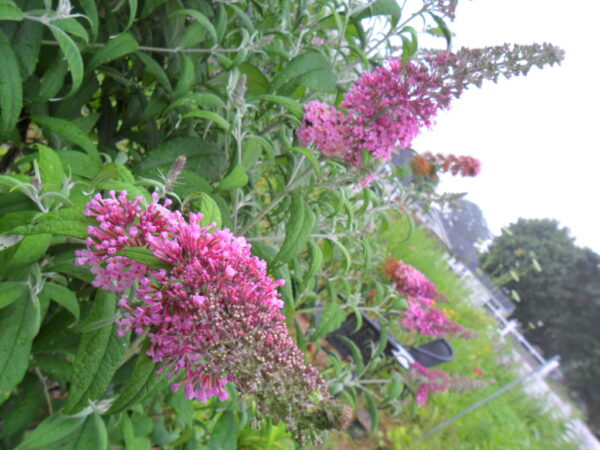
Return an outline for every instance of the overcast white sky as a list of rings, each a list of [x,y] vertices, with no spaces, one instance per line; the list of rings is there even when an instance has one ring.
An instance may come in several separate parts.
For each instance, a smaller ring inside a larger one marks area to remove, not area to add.
[[[481,207],[493,233],[498,234],[501,228],[520,218],[554,218],[569,229],[577,244],[600,252],[600,211],[598,207],[600,155],[600,61],[600,36],[597,29],[600,16],[600,2],[592,0],[459,0],[456,21],[450,26],[456,35],[453,48],[521,43],[550,42],[563,48],[567,54],[561,66],[547,67],[543,70],[533,68],[528,76],[502,80],[498,84],[486,83],[481,89],[471,88],[455,101],[452,108],[439,116],[436,125],[413,142],[413,147],[420,152],[426,151],[475,156],[482,161],[482,172],[475,178],[442,177],[441,191],[450,192],[468,192],[467,198]]]

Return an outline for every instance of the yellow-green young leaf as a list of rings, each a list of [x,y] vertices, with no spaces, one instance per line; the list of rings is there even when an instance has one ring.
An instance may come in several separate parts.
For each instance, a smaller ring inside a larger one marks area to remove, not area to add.
[[[2,56],[2,64],[0,64],[0,139],[5,138],[15,127],[21,111],[23,99],[22,82],[18,62],[11,45],[11,44],[0,28],[0,53]]]
[[[113,254],[112,256],[122,256],[126,257],[143,264],[149,267],[156,269],[170,269],[171,265],[165,261],[155,256],[151,250],[147,248],[143,247],[130,247]]]
[[[8,281],[6,282],[0,282],[0,309],[4,308],[11,304],[18,299],[22,297],[28,291],[28,286],[26,282],[16,282]]]
[[[128,338],[117,336],[118,326],[115,322],[108,325],[83,333],[73,365],[69,396],[62,410],[64,414],[73,414],[88,406],[89,401],[97,400],[103,396],[128,346]],[[86,320],[86,324],[109,319],[115,315],[116,297],[113,293],[98,290],[91,310]]]
[[[297,101],[291,98],[279,95],[261,95],[257,98],[263,100],[283,106],[287,109],[298,118],[302,118],[304,111],[303,106]]]
[[[41,144],[37,144],[39,155],[39,165],[41,180],[45,191],[58,191],[62,188],[63,175],[64,177],[62,162],[56,153],[50,148]]]
[[[13,21],[22,21],[24,16],[22,10],[11,0],[0,0],[0,20]]]
[[[96,145],[95,145],[81,129],[67,120],[59,118],[46,116],[32,116],[32,120],[39,125],[58,135],[65,140],[82,148],[89,155],[95,159],[100,159]]]
[[[0,310],[0,403],[2,403],[23,378],[27,370],[32,343],[38,329],[39,319],[39,302],[35,302],[30,299],[29,293],[25,291],[22,295],[5,308]]]
[[[216,228],[220,228],[222,224],[222,219],[220,210],[218,205],[214,199],[210,195],[206,193],[201,193],[200,206],[200,211],[203,215],[203,218],[201,222],[201,226],[207,226],[213,223],[216,223]]]
[[[70,73],[72,78],[72,85],[67,97],[70,96],[78,90],[83,80],[83,62],[78,48],[71,38],[60,28],[49,22],[47,25],[57,42],[68,64]]]
[[[87,68],[88,73],[98,67],[109,62],[122,57],[137,50],[139,46],[137,41],[132,34],[126,32],[119,35],[113,39],[110,40],[94,54]]]
[[[144,400],[147,395],[166,377],[157,373],[157,366],[146,353],[147,345],[142,349],[137,359],[135,366],[127,384],[124,389],[111,406],[106,414],[113,414],[118,413]]]
[[[217,43],[218,40],[217,35],[215,28],[209,19],[204,15],[200,12],[195,10],[189,9],[180,9],[173,13],[171,17],[179,15],[185,15],[193,18],[204,27],[213,39],[213,43]]]
[[[86,419],[85,415],[73,417],[58,415],[52,415],[39,424],[25,439],[15,450],[31,450],[52,444],[75,432],[83,423]]]
[[[62,306],[74,316],[76,320],[79,320],[80,312],[79,304],[77,298],[73,292],[64,286],[51,282],[46,282],[44,285],[43,292],[52,300]]]
[[[209,120],[215,123],[216,125],[225,130],[229,130],[230,126],[226,119],[218,114],[211,111],[201,110],[196,110],[182,116],[182,118],[200,118]]]
[[[394,372],[391,379],[388,384],[385,390],[385,397],[381,404],[384,404],[395,400],[399,397],[402,392],[404,388],[404,383],[402,378],[398,372]]]
[[[242,166],[236,166],[219,184],[217,187],[218,190],[223,191],[233,190],[242,187],[246,185],[248,181],[248,176],[245,170]]]
[[[329,241],[333,243],[341,252],[344,257],[345,266],[344,269],[344,273],[348,272],[350,268],[352,263],[352,259],[349,252],[343,244],[336,239],[329,239]]]

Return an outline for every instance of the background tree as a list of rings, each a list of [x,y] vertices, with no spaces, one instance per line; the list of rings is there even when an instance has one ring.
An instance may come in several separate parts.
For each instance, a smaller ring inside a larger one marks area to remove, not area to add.
[[[514,315],[528,329],[527,334],[531,341],[542,348],[546,354],[560,354],[563,372],[570,388],[577,392],[586,405],[591,423],[597,430],[600,417],[600,394],[596,381],[600,375],[600,352],[595,344],[600,337],[600,331],[597,324],[600,318],[600,256],[589,249],[577,247],[567,228],[559,226],[558,221],[547,219],[520,219],[501,234],[481,257],[482,268],[493,278],[498,279],[511,271],[518,276],[505,284],[505,288],[517,290],[521,298]],[[543,271],[530,270],[532,257],[538,261]]]

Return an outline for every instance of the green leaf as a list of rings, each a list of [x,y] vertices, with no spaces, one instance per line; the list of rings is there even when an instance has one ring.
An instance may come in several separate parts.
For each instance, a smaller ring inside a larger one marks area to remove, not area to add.
[[[27,236],[22,240],[20,242],[8,265],[13,268],[22,266],[26,266],[35,262],[44,256],[50,244],[52,238],[52,234],[38,234],[34,236]],[[13,233],[17,235],[22,233]]]
[[[118,326],[115,322],[112,326],[106,326],[83,333],[74,362],[69,396],[62,410],[65,414],[73,414],[88,406],[89,402],[101,398],[104,394],[128,346],[128,339],[117,335]],[[110,319],[115,315],[116,297],[113,293],[98,290],[91,310],[85,321],[87,325],[91,323]]]
[[[356,344],[350,339],[345,336],[340,335],[339,338],[347,345],[350,350],[354,363],[356,367],[356,372],[360,374],[364,368],[364,364],[362,354],[360,350]]]
[[[336,239],[328,239],[328,241],[333,242],[335,245],[341,252],[344,257],[345,264],[344,273],[347,273],[350,269],[352,263],[352,259],[349,252],[346,248],[341,242]]]
[[[95,188],[99,184],[107,180],[112,180],[121,181],[132,184],[135,183],[135,178],[128,168],[123,165],[119,163],[113,162],[104,165],[100,171],[96,176],[92,182],[92,187]]]
[[[79,304],[77,298],[73,292],[64,286],[51,282],[45,282],[43,291],[48,297],[63,307],[75,317],[76,321],[79,320],[80,312]]]
[[[244,168],[238,165],[221,181],[217,187],[218,190],[223,191],[227,191],[236,189],[240,188],[244,186],[248,183],[248,176]]]
[[[99,21],[97,7],[95,0],[79,0],[84,12],[86,17],[89,21],[91,25],[91,30],[94,40],[98,33]]]
[[[41,180],[46,191],[58,191],[62,188],[63,176],[64,175],[62,163],[57,154],[50,148],[41,144],[37,144],[39,155],[39,165]]]
[[[11,396],[0,408],[0,415],[3,419],[3,425],[0,431],[0,437],[4,442],[8,442],[5,438],[25,430],[30,424],[35,422],[40,413],[44,408],[45,401],[43,387],[38,377],[28,373],[20,384],[17,389],[17,393]]]
[[[182,57],[182,66],[178,78],[179,80],[176,87],[172,97],[176,99],[190,92],[195,82],[195,66],[193,61],[189,56],[184,54]]]
[[[23,11],[11,0],[0,0],[0,20],[13,21],[22,21],[24,17]]]
[[[70,169],[72,174],[88,179],[93,179],[102,168],[100,161],[82,152],[73,150],[61,150],[58,155],[66,169]]]
[[[195,137],[178,137],[166,141],[150,151],[148,157],[139,164],[139,168],[143,170],[154,169],[161,169],[165,174],[169,169],[173,162],[178,156],[182,155],[187,157],[187,167],[192,171],[208,180],[213,180],[217,179],[225,168],[227,161],[226,153],[221,147],[214,143]]]
[[[58,27],[67,33],[71,35],[76,36],[82,39],[86,44],[89,43],[89,36],[87,32],[83,26],[74,18],[66,18],[62,19],[53,20],[51,24]]]
[[[435,21],[438,25],[442,32],[446,40],[447,44],[447,49],[451,49],[452,39],[452,34],[443,19],[440,17],[431,12],[429,12],[430,15]]]
[[[8,134],[15,128],[20,115],[23,103],[23,99],[22,82],[18,62],[11,45],[11,44],[0,28],[0,52],[3,60],[0,66],[0,139],[5,139]]]
[[[39,211],[14,211],[16,212],[11,212],[4,215],[0,218],[0,233],[5,233],[11,230],[20,225],[29,223],[36,216],[40,214]]]
[[[39,303],[31,300],[27,290],[23,295],[7,307],[0,310],[0,403],[5,400],[10,393],[22,380],[27,370],[32,342],[38,330],[39,322]]]
[[[137,0],[128,0],[129,7],[130,13],[128,22],[124,30],[125,31],[127,31],[133,24],[135,20],[138,7],[138,3]]]
[[[203,218],[201,222],[201,226],[207,226],[214,222],[216,224],[216,228],[221,228],[222,223],[222,219],[220,209],[218,205],[214,199],[210,195],[206,193],[202,193],[200,201],[200,211],[203,215]]]
[[[204,15],[200,12],[195,10],[189,9],[180,9],[169,16],[172,17],[179,15],[185,15],[193,18],[204,27],[213,39],[213,43],[217,43],[218,39],[216,30],[211,21]]]
[[[397,19],[401,17],[401,9],[397,4],[396,0],[376,0],[357,13],[353,14],[352,18],[356,20],[360,20],[371,17],[375,16],[384,15],[393,17]]]
[[[292,114],[299,118],[302,118],[304,113],[304,109],[302,105],[297,101],[291,98],[283,96],[277,95],[261,95],[257,99],[268,101],[282,106],[289,110]]]
[[[146,68],[147,72],[155,77],[158,82],[168,93],[172,93],[173,89],[170,81],[167,75],[162,66],[151,57],[142,52],[135,52],[135,56],[137,56],[142,62]]]
[[[196,110],[182,116],[183,119],[190,118],[200,118],[210,120],[223,129],[227,131],[231,127],[227,120],[218,114],[211,111],[201,110]]]
[[[208,442],[208,448],[212,450],[237,450],[237,438],[239,431],[238,423],[234,414],[230,411],[226,411],[221,414],[214,428],[214,430]]]
[[[47,25],[57,42],[67,62],[72,79],[72,85],[67,97],[71,95],[77,91],[81,85],[83,80],[83,62],[78,47],[68,35],[61,29],[49,23]]]
[[[142,350],[137,358],[136,363],[130,378],[123,391],[110,407],[106,414],[114,414],[123,411],[139,402],[143,401],[146,397],[165,377],[157,373],[157,366],[146,353],[147,349],[147,344]]]
[[[373,438],[378,428],[379,420],[379,413],[376,401],[370,392],[366,391],[363,391],[365,397],[367,401],[371,422],[369,437]]]
[[[304,278],[303,287],[305,287],[315,276],[322,266],[323,260],[323,254],[319,246],[309,239],[308,243],[310,248],[311,258],[311,263],[307,272]]]
[[[285,238],[277,255],[273,263],[279,262],[286,263],[299,254],[304,247],[313,229],[316,222],[316,218],[310,207],[306,206],[299,193],[295,193],[292,197],[291,214],[289,221],[286,225],[285,234]]]
[[[93,143],[83,131],[69,121],[61,118],[45,116],[32,116],[32,120],[39,125],[58,135],[65,140],[82,148],[91,157],[98,160],[100,159],[96,145]]]
[[[75,237],[84,238],[88,237],[87,228],[88,226],[96,224],[95,220],[84,215],[82,210],[77,208],[63,208],[37,217],[31,224],[16,227],[9,232],[13,234],[27,235],[26,239],[30,238],[39,239],[39,236],[43,236],[47,233],[55,235],[71,236]]]
[[[60,440],[76,431],[83,423],[87,418],[84,416],[71,417],[59,415],[54,415],[47,418],[36,427],[15,450],[31,450],[46,446]]]
[[[395,400],[399,397],[402,392],[404,388],[404,383],[402,378],[400,374],[396,372],[394,372],[391,379],[388,384],[385,391],[385,396],[382,402],[382,404],[388,403]]]
[[[296,85],[300,84],[320,92],[324,92],[331,93],[335,91],[336,82],[336,78],[332,70],[329,60],[319,53],[305,53],[296,57],[277,75],[272,84],[273,90],[278,90],[287,84]]]
[[[304,147],[296,146],[289,148],[288,150],[290,151],[299,153],[305,156],[309,161],[315,171],[316,175],[320,175],[320,166],[318,160],[310,150]]]
[[[164,112],[166,113],[178,107],[187,106],[219,107],[225,107],[225,104],[221,98],[214,94],[206,92],[201,93],[191,93],[179,98],[171,103]]]
[[[156,269],[171,269],[171,264],[155,256],[151,250],[147,248],[143,247],[130,247],[122,250],[110,256],[121,256],[126,257],[143,264],[151,268]]]
[[[102,418],[99,414],[89,414],[85,419],[84,423],[66,436],[48,445],[44,445],[44,450],[76,450],[91,449],[106,450],[108,447],[108,437],[106,427]]]
[[[4,308],[11,304],[18,299],[24,296],[24,295],[28,290],[28,286],[26,282],[17,282],[8,281],[4,282],[0,282],[0,309]]]
[[[335,300],[332,300],[326,307],[322,314],[318,324],[315,330],[310,337],[310,340],[314,341],[339,328],[346,318],[346,314]]]
[[[267,94],[271,90],[269,81],[267,79],[259,68],[247,62],[242,62],[238,67],[241,73],[245,74],[247,78],[247,90],[249,94],[254,95],[260,95]]]
[[[68,70],[68,64],[61,59],[56,59],[48,68],[40,81],[40,89],[36,97],[37,100],[44,102],[55,96],[64,85],[64,80]]]
[[[139,45],[137,41],[132,34],[127,32],[118,35],[118,36],[108,42],[94,54],[87,68],[88,72],[93,70],[102,65],[136,51],[138,49]]]

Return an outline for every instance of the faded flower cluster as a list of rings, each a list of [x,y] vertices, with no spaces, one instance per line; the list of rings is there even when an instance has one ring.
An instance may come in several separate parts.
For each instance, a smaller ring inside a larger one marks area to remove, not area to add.
[[[446,155],[440,153],[434,154],[427,152],[420,155],[415,155],[411,160],[411,166],[415,175],[424,175],[434,179],[437,178],[437,173],[450,173],[453,175],[469,176],[473,177],[479,174],[481,170],[481,164],[479,160],[470,156],[457,156],[452,154]]]
[[[230,231],[201,225],[202,214],[192,214],[187,222],[180,212],[168,210],[169,200],[160,205],[156,194],[148,207],[142,206],[142,199],[129,200],[125,192],[117,195],[113,191],[106,199],[98,195],[88,204],[85,214],[96,219],[99,225],[90,227],[87,248],[78,252],[77,264],[89,265],[96,278],[93,285],[122,294],[130,288],[134,288],[136,301],[125,297],[119,302],[122,312],[119,324],[123,334],[132,328],[137,334],[147,333],[151,344],[148,353],[174,383],[173,391],[183,386],[188,398],[203,401],[215,396],[224,401],[229,395],[224,385],[232,381],[241,392],[254,395],[260,412],[277,422],[284,421],[291,433],[301,442],[316,438],[321,430],[341,427],[346,419],[344,408],[332,399],[323,380],[316,369],[305,363],[304,356],[288,333],[284,316],[279,312],[283,304],[276,289],[284,283],[267,275],[266,263],[251,254],[251,246],[242,238],[233,236]],[[146,248],[165,268],[143,264],[116,253],[134,247]]]

